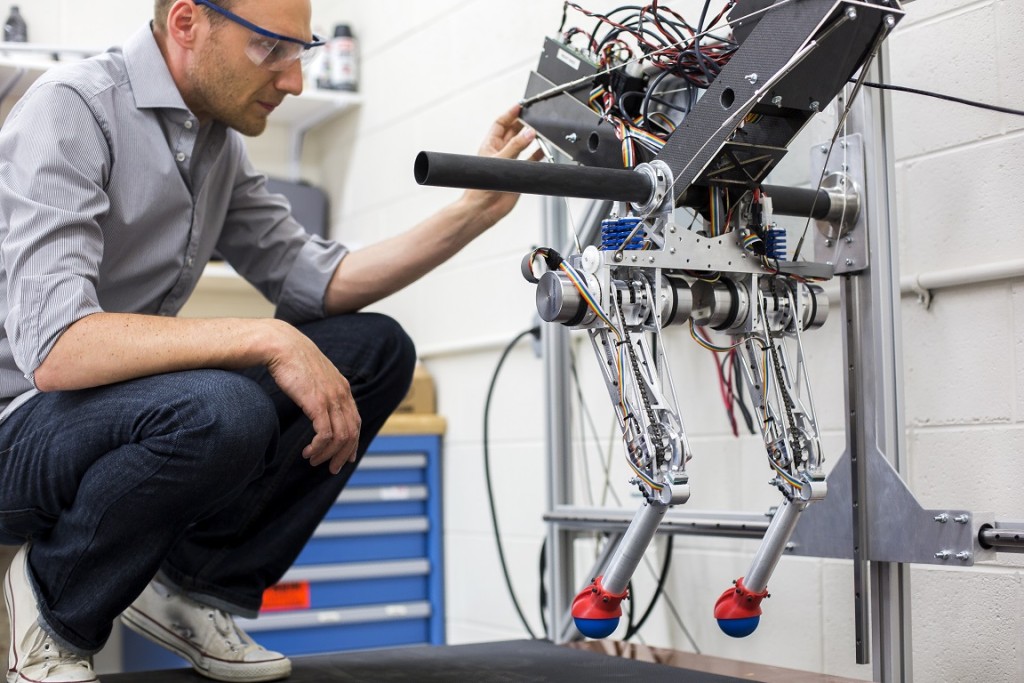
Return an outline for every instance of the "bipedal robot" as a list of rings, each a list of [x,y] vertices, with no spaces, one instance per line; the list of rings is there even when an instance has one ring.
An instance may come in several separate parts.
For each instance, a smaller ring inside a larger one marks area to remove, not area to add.
[[[822,174],[819,186],[804,190],[763,184],[806,122],[850,82],[849,104],[863,80],[864,67],[903,14],[896,0],[743,0],[729,4],[707,24],[692,25],[659,3],[598,15],[566,2],[608,28],[606,32],[571,29],[547,41],[537,71],[531,74],[522,117],[545,141],[579,164],[541,164],[423,152],[414,169],[421,184],[612,200],[615,208],[601,224],[600,242],[563,257],[551,248],[538,248],[523,259],[523,276],[537,284],[537,304],[542,319],[588,333],[617,417],[629,465],[644,500],[601,575],[577,595],[571,609],[577,628],[587,637],[607,637],[617,628],[628,584],[669,507],[686,503],[690,493],[686,465],[691,456],[661,333],[670,325],[688,325],[693,339],[705,348],[738,354],[776,488],[783,496],[747,572],[721,595],[713,612],[727,635],[743,638],[756,630],[769,581],[803,510],[826,495],[823,456],[803,354],[801,334],[824,324],[830,304],[817,282],[833,277],[835,263],[800,260],[799,246],[789,259],[784,232],[773,223],[775,214],[815,218],[831,240],[841,237],[855,221],[861,199],[853,181],[842,173]],[[686,226],[673,222],[675,207],[689,207],[704,220]],[[728,336],[728,344],[713,344],[702,331],[706,327]],[[728,26],[717,26],[729,9]]]

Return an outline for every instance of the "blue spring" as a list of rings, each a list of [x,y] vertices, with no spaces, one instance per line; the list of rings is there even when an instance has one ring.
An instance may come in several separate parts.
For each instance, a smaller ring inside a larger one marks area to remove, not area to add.
[[[631,218],[607,219],[602,221],[602,237],[601,250],[617,250],[621,248],[628,250],[637,250],[642,249],[646,234],[641,228],[623,248],[625,241],[640,222],[640,218]]]
[[[769,258],[777,260],[785,260],[787,248],[786,239],[786,230],[779,228],[771,228],[766,230],[765,255]]]

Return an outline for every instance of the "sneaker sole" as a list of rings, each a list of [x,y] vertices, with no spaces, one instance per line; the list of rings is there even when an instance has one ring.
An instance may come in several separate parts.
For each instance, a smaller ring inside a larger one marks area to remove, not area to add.
[[[286,658],[264,662],[242,663],[230,662],[213,657],[198,650],[136,608],[129,606],[121,616],[121,622],[136,633],[160,646],[173,652],[190,662],[197,673],[211,679],[232,683],[243,682],[259,683],[287,678],[291,673],[291,662]]]

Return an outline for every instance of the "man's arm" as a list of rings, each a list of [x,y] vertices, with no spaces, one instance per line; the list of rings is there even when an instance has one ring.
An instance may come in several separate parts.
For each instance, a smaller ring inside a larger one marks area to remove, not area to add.
[[[358,310],[383,298],[412,283],[443,262],[506,215],[515,205],[519,195],[471,190],[466,192],[458,201],[423,221],[407,232],[348,254],[340,263],[327,289],[324,302],[325,312],[330,315]],[[518,122],[519,107],[515,106],[498,118],[492,126],[480,150],[480,155],[516,159],[534,139],[534,132]]]
[[[360,420],[348,382],[310,340],[289,324],[273,319],[184,319],[134,314],[96,313],[78,320],[65,330],[34,373],[35,385],[42,391],[73,390],[99,386],[151,375],[198,368],[238,369],[260,365],[266,366],[282,391],[294,400],[312,421],[316,436],[302,453],[314,466],[329,462],[331,471],[336,474],[346,462],[355,459]]]

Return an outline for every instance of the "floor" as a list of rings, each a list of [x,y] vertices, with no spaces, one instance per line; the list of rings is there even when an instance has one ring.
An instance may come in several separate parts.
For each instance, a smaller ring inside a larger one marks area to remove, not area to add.
[[[847,679],[627,644],[608,642],[588,642],[569,647],[558,646],[545,641],[533,640],[436,647],[416,647],[342,653],[326,656],[295,658],[290,683],[463,683],[591,683],[638,681],[646,683],[859,683]],[[180,670],[103,676],[104,683],[196,683],[207,680],[190,670]]]

